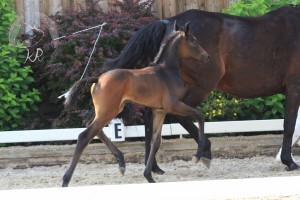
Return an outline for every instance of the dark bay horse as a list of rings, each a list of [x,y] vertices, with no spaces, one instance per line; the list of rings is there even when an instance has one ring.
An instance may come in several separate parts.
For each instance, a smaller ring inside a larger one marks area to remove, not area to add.
[[[259,17],[242,17],[196,10],[189,10],[173,17],[158,21],[144,27],[130,39],[119,56],[114,60],[105,64],[104,71],[114,68],[135,68],[138,63],[146,63],[156,55],[164,37],[169,34],[172,23],[176,20],[180,26],[190,20],[191,26],[191,32],[202,46],[210,55],[210,62],[205,64],[192,60],[187,60],[182,63],[182,76],[188,88],[188,92],[183,101],[193,107],[199,105],[210,93],[214,89],[218,89],[226,93],[243,98],[251,98],[272,95],[280,93],[285,94],[286,98],[285,105],[284,132],[282,147],[281,161],[292,171],[300,167],[291,159],[291,143],[296,121],[297,113],[300,102],[300,6],[285,6]],[[199,141],[197,128],[192,122],[190,118],[176,116],[178,121],[198,143]],[[146,156],[149,156],[149,140],[151,133],[148,122],[146,126]],[[153,172],[164,173],[154,162]],[[205,138],[207,147],[205,152],[210,153],[210,145],[209,140]]]
[[[68,186],[70,180],[75,169],[77,163],[84,149],[92,139],[96,136],[106,145],[117,159],[121,173],[124,174],[125,170],[125,164],[124,157],[121,151],[107,138],[102,129],[106,125],[122,111],[126,102],[132,102],[152,108],[153,118],[153,135],[151,143],[151,150],[144,173],[145,178],[150,182],[155,182],[151,174],[152,166],[154,161],[155,155],[159,148],[161,141],[161,130],[165,116],[168,113],[185,116],[191,116],[197,120],[200,128],[198,134],[198,138],[204,138],[203,119],[201,112],[183,103],[182,100],[186,92],[186,88],[181,76],[181,62],[186,59],[193,60],[200,62],[208,62],[208,54],[201,47],[198,43],[195,37],[189,34],[189,26],[187,22],[184,29],[184,32],[176,30],[169,34],[159,51],[153,65],[142,69],[117,69],[109,71],[96,78],[93,77],[76,82],[69,91],[69,94],[66,99],[65,106],[70,107],[75,101],[78,95],[80,88],[87,82],[94,82],[91,88],[91,93],[95,110],[95,117],[91,124],[79,136],[74,155],[72,161],[63,178],[63,186]],[[199,149],[196,155],[197,160],[201,159],[204,147],[199,142]]]

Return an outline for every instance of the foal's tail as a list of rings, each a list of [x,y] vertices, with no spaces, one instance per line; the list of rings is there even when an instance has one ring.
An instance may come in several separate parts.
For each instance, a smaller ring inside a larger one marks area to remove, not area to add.
[[[79,91],[82,87],[83,84],[90,83],[94,83],[98,82],[99,77],[90,77],[78,81],[74,83],[74,84],[69,90],[66,94],[65,96],[66,100],[65,99],[64,105],[65,109],[69,109],[73,106],[75,105]]]

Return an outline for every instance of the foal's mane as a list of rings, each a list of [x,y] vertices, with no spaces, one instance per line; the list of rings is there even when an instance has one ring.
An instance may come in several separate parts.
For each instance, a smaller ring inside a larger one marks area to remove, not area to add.
[[[179,36],[184,32],[180,31],[173,31],[173,33],[171,34],[163,40],[160,48],[155,58],[154,59],[153,63],[156,64],[157,64],[160,59],[163,55],[165,51],[169,50],[169,47],[175,43],[178,40]]]

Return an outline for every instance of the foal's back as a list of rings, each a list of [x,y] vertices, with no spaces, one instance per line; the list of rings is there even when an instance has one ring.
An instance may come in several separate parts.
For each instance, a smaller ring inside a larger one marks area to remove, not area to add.
[[[168,74],[168,71],[161,67],[153,66],[140,69],[118,69],[112,70],[102,75],[99,79],[98,83],[92,89],[92,94],[94,99],[96,98],[100,100],[104,105],[107,104],[103,101],[109,101],[109,103],[119,104],[122,105],[120,109],[121,110],[126,102],[132,102],[146,106],[154,108],[158,108],[163,109],[165,102],[163,101],[167,101],[169,96],[173,96],[172,93],[178,93],[177,96],[182,96],[185,90],[184,85],[174,84],[170,85],[170,82],[172,82],[173,77]],[[174,87],[181,88],[181,90],[173,90],[169,87]]]

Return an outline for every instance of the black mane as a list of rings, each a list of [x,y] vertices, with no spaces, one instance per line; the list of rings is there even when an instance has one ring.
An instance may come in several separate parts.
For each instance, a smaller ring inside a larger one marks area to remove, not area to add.
[[[146,26],[140,30],[133,36],[130,39],[118,57],[113,60],[106,62],[103,66],[101,70],[101,74],[112,69],[119,68],[128,68],[130,69],[137,68],[137,63],[143,66],[149,65],[153,60],[160,48],[161,42],[166,34],[165,33],[172,30],[173,26],[168,26],[169,22],[166,20],[161,20]]]

